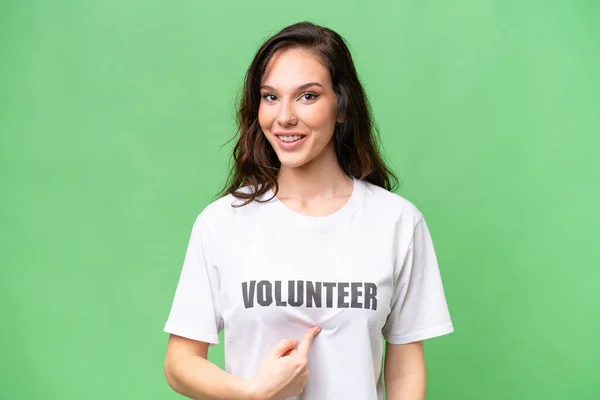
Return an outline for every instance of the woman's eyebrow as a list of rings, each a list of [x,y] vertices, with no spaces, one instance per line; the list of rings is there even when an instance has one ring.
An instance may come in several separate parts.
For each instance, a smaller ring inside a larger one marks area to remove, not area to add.
[[[298,87],[296,91],[300,91],[308,88],[312,86],[318,86],[322,88],[323,88],[323,85],[317,82],[309,82]],[[276,89],[268,85],[262,85],[261,84],[260,89],[264,89],[271,90],[275,91]]]

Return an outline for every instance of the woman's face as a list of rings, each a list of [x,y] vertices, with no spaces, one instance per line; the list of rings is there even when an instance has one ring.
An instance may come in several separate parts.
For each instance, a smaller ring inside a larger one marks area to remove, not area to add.
[[[258,114],[259,124],[265,136],[273,147],[283,167],[299,167],[325,156],[334,154],[334,148],[332,139],[336,122],[342,119],[337,117],[337,98],[333,90],[329,72],[311,52],[298,48],[280,50],[273,55],[267,66],[260,88],[261,97]]]

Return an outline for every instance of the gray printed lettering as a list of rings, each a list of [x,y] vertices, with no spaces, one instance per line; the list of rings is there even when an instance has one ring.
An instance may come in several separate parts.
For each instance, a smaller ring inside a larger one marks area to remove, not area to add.
[[[268,306],[273,302],[272,293],[272,285],[270,281],[263,280],[258,283],[256,288],[257,292],[257,302],[262,306]]]
[[[351,285],[351,308],[362,308],[362,304],[360,303],[358,298],[363,294],[360,290],[363,285],[361,282],[352,282]]]
[[[304,291],[303,289],[304,285],[304,281],[289,281],[288,284],[288,304],[291,306],[297,307],[302,305],[304,301]],[[294,282],[296,282],[297,286],[297,290],[294,290]]]
[[[296,280],[287,280],[288,288],[287,294],[282,291],[283,281],[259,280],[242,282],[242,298],[245,309],[255,307],[255,302],[260,306],[267,307],[272,305],[275,299],[275,306],[282,307],[300,307],[304,305],[308,308],[358,308],[377,310],[377,293],[378,289],[375,283],[369,282],[328,282]],[[287,296],[287,302],[283,299]]]
[[[348,290],[349,284],[349,283],[345,282],[342,282],[338,283],[338,308],[349,308],[349,303],[345,302],[345,298],[348,294],[347,288]]]
[[[307,285],[306,290],[307,291],[306,298],[306,307],[313,307],[313,300],[316,308],[321,308],[321,282],[316,282],[306,281]]]
[[[365,303],[364,308],[368,309],[377,310],[377,297],[376,299],[377,291],[377,286],[373,283],[365,283]]]
[[[285,307],[287,304],[286,302],[282,300],[281,288],[282,282],[280,281],[275,281],[275,294],[276,306],[281,306]]]
[[[331,308],[333,307],[333,289],[336,285],[336,283],[334,282],[323,282],[323,287],[325,287],[326,297],[326,307]]]
[[[248,282],[243,282],[242,285],[242,291],[245,308],[248,308],[253,307],[254,303],[254,294],[256,281],[250,281],[250,287],[248,290]]]

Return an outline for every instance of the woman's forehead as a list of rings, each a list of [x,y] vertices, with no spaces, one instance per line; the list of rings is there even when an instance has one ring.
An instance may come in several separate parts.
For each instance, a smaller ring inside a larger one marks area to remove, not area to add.
[[[288,49],[278,51],[273,55],[267,66],[261,84],[280,89],[295,89],[299,86],[309,82],[318,82],[326,87],[330,82],[329,72],[314,53],[303,49]]]

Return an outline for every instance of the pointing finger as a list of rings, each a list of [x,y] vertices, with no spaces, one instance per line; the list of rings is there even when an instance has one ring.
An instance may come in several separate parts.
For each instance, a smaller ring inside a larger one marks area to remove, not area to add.
[[[288,356],[293,354],[297,351],[296,348],[291,348],[281,355],[281,357],[283,357]]]
[[[277,357],[282,357],[286,355],[286,353],[287,353],[295,348],[297,341],[298,340],[282,339],[272,350],[273,354]]]
[[[297,351],[299,353],[305,356],[308,356],[308,352],[311,344],[315,336],[321,331],[321,327],[314,327],[307,332],[298,346]]]

